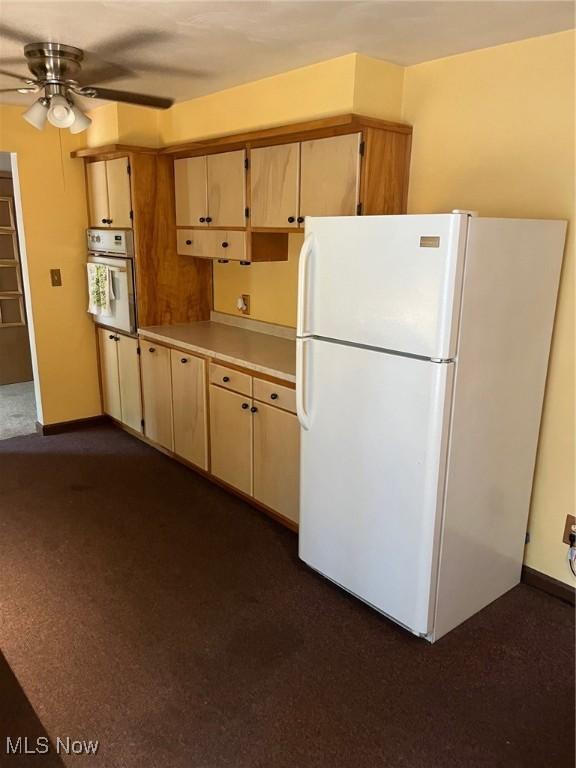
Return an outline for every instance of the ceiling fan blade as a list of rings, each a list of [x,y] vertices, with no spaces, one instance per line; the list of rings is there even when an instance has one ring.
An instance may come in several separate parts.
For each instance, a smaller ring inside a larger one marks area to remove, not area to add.
[[[34,35],[22,30],[17,29],[3,23],[0,26],[0,38],[5,38],[14,42],[27,44],[33,39]]]
[[[36,89],[32,89],[24,91],[24,89],[12,88],[9,88],[5,89],[0,89],[0,93],[32,93],[36,92]]]
[[[127,103],[155,108],[166,109],[173,105],[174,100],[169,98],[152,96],[130,92],[101,88],[99,87],[89,86],[78,91],[79,95],[86,96],[93,98],[108,100]]]
[[[29,76],[28,77],[17,74],[6,70],[0,69],[0,75],[8,77],[22,81],[24,83],[31,83],[35,82],[33,78]]]
[[[165,41],[172,36],[159,30],[135,30],[126,33],[122,33],[114,36],[93,47],[93,50],[99,55],[112,53],[116,54],[120,51],[124,51],[148,45],[152,43]]]
[[[179,67],[135,59],[131,58],[130,64],[134,72],[138,73],[142,72],[163,75],[168,75],[186,77],[202,78],[212,74],[206,70],[194,69],[183,67]]]

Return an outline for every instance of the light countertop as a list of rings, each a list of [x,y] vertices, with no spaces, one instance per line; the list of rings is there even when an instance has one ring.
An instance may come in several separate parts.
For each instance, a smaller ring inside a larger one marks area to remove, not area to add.
[[[174,346],[189,352],[195,352],[225,363],[230,363],[289,382],[295,383],[296,348],[294,340],[213,321],[200,321],[195,323],[142,327],[138,332],[141,337]]]

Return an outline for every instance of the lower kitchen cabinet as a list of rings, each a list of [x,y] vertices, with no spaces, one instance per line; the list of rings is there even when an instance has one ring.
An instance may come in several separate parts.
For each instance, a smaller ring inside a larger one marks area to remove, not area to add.
[[[104,412],[137,432],[142,432],[142,408],[138,343],[136,339],[102,328],[98,328],[101,380]]]
[[[255,402],[253,415],[253,494],[254,498],[297,524],[299,517],[299,424],[296,415],[259,402]]]
[[[215,476],[248,495],[252,495],[252,458],[253,422],[251,410],[252,404],[251,398],[210,384],[210,425],[211,447],[211,472]]]
[[[146,341],[141,341],[141,368],[144,415],[144,434],[151,440],[168,449],[173,451],[173,426],[171,380],[171,350],[161,345]]]
[[[188,461],[205,470],[208,469],[207,403],[206,382],[206,364],[204,359],[171,349],[171,361],[173,420],[174,452]]]

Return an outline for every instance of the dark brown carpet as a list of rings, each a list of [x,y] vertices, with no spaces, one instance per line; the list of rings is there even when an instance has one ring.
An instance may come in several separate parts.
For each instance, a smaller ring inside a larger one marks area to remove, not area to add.
[[[239,500],[120,431],[103,427],[51,437],[28,436],[0,442],[0,647],[24,693],[0,671],[4,707],[24,694],[50,738],[100,739],[98,757],[65,759],[66,765],[92,765],[105,768],[455,768],[573,767],[574,762],[573,611],[568,605],[526,586],[518,587],[433,646],[411,636],[307,569],[298,561],[296,537]],[[7,730],[20,726],[2,719],[1,752]],[[16,766],[15,757],[1,757],[2,766]],[[33,764],[49,765],[39,756]]]

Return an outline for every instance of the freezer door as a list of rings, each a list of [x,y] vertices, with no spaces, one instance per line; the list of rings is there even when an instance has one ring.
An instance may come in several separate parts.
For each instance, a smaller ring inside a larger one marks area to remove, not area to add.
[[[301,434],[301,478],[299,555],[308,565],[417,634],[429,634],[433,617],[448,415],[454,363],[437,363],[314,339],[300,340],[302,393],[298,415],[305,418]]]
[[[298,335],[328,338],[432,358],[447,359],[455,357],[462,277],[468,216],[463,214],[306,218],[306,240],[300,255]]]

